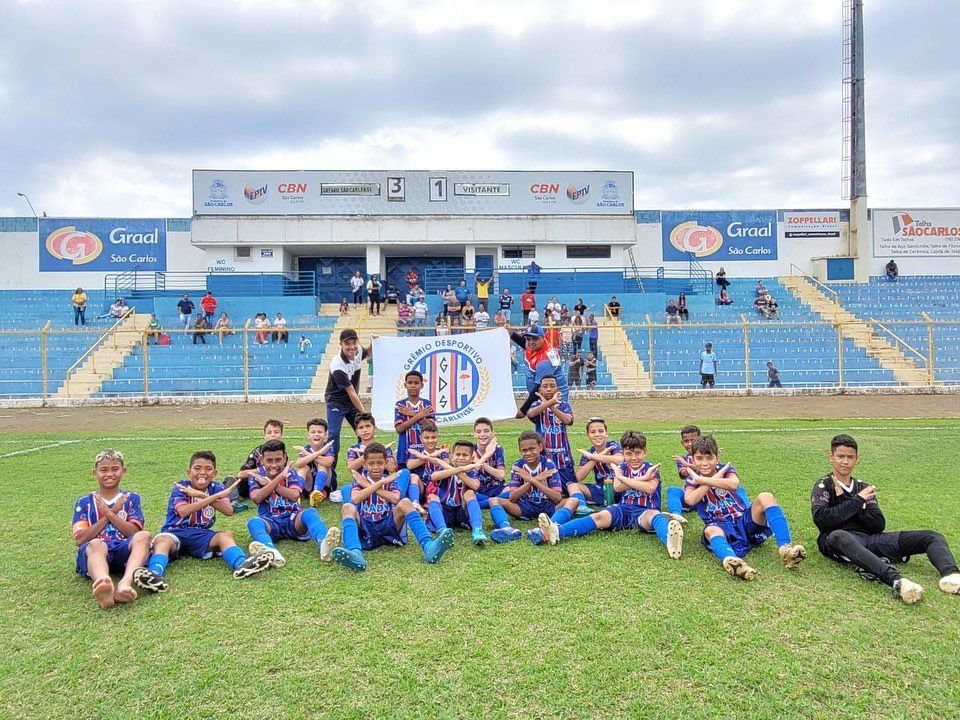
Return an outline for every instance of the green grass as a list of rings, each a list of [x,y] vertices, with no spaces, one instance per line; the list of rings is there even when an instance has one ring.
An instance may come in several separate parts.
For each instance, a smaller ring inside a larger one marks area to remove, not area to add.
[[[88,718],[657,718],[953,718],[960,706],[960,600],[936,591],[937,574],[924,557],[912,560],[905,572],[928,589],[924,603],[910,608],[895,601],[881,584],[870,584],[818,555],[809,508],[811,484],[827,470],[826,445],[838,428],[856,425],[863,459],[855,474],[877,484],[890,529],[935,527],[960,551],[960,506],[953,469],[960,447],[952,421],[789,421],[716,422],[719,443],[752,494],[765,490],[775,492],[810,560],[795,574],[781,569],[771,541],[749,555],[760,576],[753,584],[734,581],[699,543],[700,521],[692,517],[682,560],[671,561],[653,536],[604,532],[554,547],[534,548],[525,542],[475,549],[465,530],[439,566],[427,566],[415,545],[369,552],[367,573],[356,576],[320,561],[313,544],[284,543],[287,567],[236,582],[221,561],[180,560],[168,569],[171,592],[108,611],[95,607],[88,583],[76,575],[69,527],[74,500],[95,487],[90,471],[93,454],[109,443],[126,453],[129,471],[124,487],[141,493],[149,530],[159,530],[170,487],[196,448],[214,448],[223,474],[238,467],[258,438],[258,430],[154,432],[104,442],[105,432],[0,436],[0,455],[70,440],[67,444],[0,459],[4,488],[0,537],[0,637],[0,717]],[[648,426],[652,460],[666,463],[679,446],[674,425]],[[247,514],[217,520],[218,529],[232,529],[245,544]],[[520,424],[509,424],[498,433],[513,461]],[[326,522],[339,524],[338,507],[324,505]],[[297,429],[287,431],[288,443],[301,443]],[[573,447],[585,443],[579,424]]]

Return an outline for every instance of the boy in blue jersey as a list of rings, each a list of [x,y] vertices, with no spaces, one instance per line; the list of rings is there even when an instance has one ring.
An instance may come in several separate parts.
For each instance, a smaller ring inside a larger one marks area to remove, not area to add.
[[[586,497],[588,502],[595,505],[606,505],[605,487],[614,483],[615,468],[625,462],[620,444],[608,438],[608,431],[604,419],[597,417],[591,417],[586,424],[586,434],[592,444],[591,451],[577,450],[582,455],[579,465],[575,470],[578,491]],[[587,482],[591,473],[593,474],[594,482]],[[615,503],[617,496],[614,492]]]
[[[420,394],[422,390],[424,379],[422,374],[414,369],[405,374],[404,385],[407,393],[407,397],[397,401],[395,405],[395,411],[394,430],[398,434],[397,455],[397,462],[400,467],[405,467],[408,457],[407,452],[409,447],[421,444],[421,421],[428,420],[435,422],[435,416],[434,409],[428,398],[421,398]]]
[[[357,573],[365,570],[367,565],[363,551],[386,545],[403,546],[407,540],[404,524],[410,529],[420,545],[427,563],[436,563],[453,544],[453,532],[449,528],[442,530],[434,540],[424,521],[409,499],[402,496],[399,487],[402,480],[409,482],[409,471],[404,469],[392,474],[387,472],[386,453],[384,446],[378,443],[371,443],[364,449],[365,465],[362,471],[355,472],[350,500],[344,503],[342,510],[343,540],[344,546],[333,551],[333,558],[336,563]]]
[[[499,444],[493,428],[492,422],[486,417],[481,417],[474,422],[474,460],[479,461],[484,457],[488,458],[483,461],[477,471],[480,485],[477,491],[477,499],[482,509],[488,509],[490,498],[505,495],[505,460],[503,447]],[[487,451],[492,447],[492,452]]]
[[[720,465],[717,443],[711,435],[695,439],[691,447],[692,462],[687,468],[684,501],[697,511],[704,523],[703,542],[718,558],[727,572],[737,578],[750,581],[755,579],[757,572],[743,559],[753,546],[758,546],[773,534],[779,549],[779,555],[785,567],[790,570],[796,569],[806,557],[805,547],[792,543],[789,527],[779,503],[771,493],[761,491],[751,505],[747,503],[737,491],[742,485],[732,464]]]
[[[496,447],[488,445],[485,455],[478,460],[473,461],[474,447],[472,443],[460,440],[453,444],[450,463],[437,459],[440,469],[432,472],[427,488],[428,511],[429,515],[428,528],[435,531],[441,531],[449,526],[466,528],[472,530],[472,538],[475,545],[482,546],[486,544],[487,538],[483,531],[481,510],[476,494],[480,486],[479,469],[491,456]],[[414,457],[422,454],[412,449]]]
[[[327,440],[328,424],[324,418],[317,417],[307,420],[306,429],[309,442],[306,446],[294,446],[293,450],[299,454],[293,466],[305,480],[305,492],[309,493],[309,503],[311,507],[319,507],[330,494],[329,479],[331,474],[330,470],[336,459],[333,452],[333,440]]]
[[[303,541],[313,540],[318,546],[322,561],[332,560],[332,551],[340,543],[340,529],[335,527],[328,529],[315,508],[301,510],[299,502],[304,486],[303,478],[288,463],[285,445],[281,440],[271,440],[261,445],[261,462],[264,472],[248,478],[250,499],[257,504],[258,516],[248,521],[247,527],[252,539],[249,548],[250,555],[258,555],[266,551],[272,555],[271,566],[279,568],[285,564],[285,559],[274,543],[284,539]]]
[[[496,527],[489,535],[494,542],[503,543],[520,539],[523,533],[510,525],[509,516],[522,520],[534,520],[541,514],[547,514],[554,522],[561,524],[572,518],[579,504],[575,496],[564,500],[562,493],[562,482],[556,467],[544,454],[544,438],[535,430],[526,430],[519,435],[518,444],[521,458],[512,465],[507,497],[494,497],[489,500],[490,515]]]
[[[544,438],[546,458],[556,467],[563,487],[569,495],[579,501],[577,515],[589,514],[586,496],[577,482],[567,429],[574,421],[573,410],[569,403],[563,400],[555,376],[547,375],[542,378],[539,389],[536,394],[538,398],[527,412],[527,416],[534,424],[536,431]]]
[[[128,603],[138,598],[133,586],[133,573],[144,565],[149,551],[150,532],[143,530],[144,520],[139,495],[119,488],[126,470],[122,453],[108,448],[95,457],[93,475],[98,484],[98,490],[76,500],[72,523],[72,534],[78,548],[76,559],[76,573],[93,581],[92,594],[101,608],[107,609],[118,603]],[[110,573],[123,575],[115,587]]]
[[[263,472],[261,460],[262,450],[262,444],[254,448],[242,465],[236,477],[245,481],[254,475]],[[273,440],[282,440],[284,428],[283,421],[276,419],[268,419],[264,425],[264,443]],[[241,482],[237,488],[239,497],[247,498],[249,485],[247,482]],[[243,508],[235,507],[236,510],[245,509],[247,505],[243,504]],[[232,483],[231,477],[226,480]]]
[[[702,435],[699,427],[695,425],[686,425],[680,429],[681,442],[685,452],[685,455],[673,455],[680,481],[685,482],[687,478],[687,468],[692,465],[691,448],[694,441]],[[667,508],[672,517],[686,526],[687,521],[683,513],[690,512],[694,509],[684,503],[684,487],[667,486]]]
[[[229,499],[231,493],[242,480],[237,479],[231,486],[225,487],[213,480],[217,472],[216,459],[212,451],[198,451],[192,455],[188,468],[188,479],[179,481],[174,485],[169,499],[166,517],[160,533],[154,537],[151,554],[146,567],[134,571],[134,582],[142,589],[152,592],[165,592],[168,586],[163,577],[169,562],[185,556],[206,559],[220,555],[233,571],[234,578],[241,579],[269,569],[273,555],[266,551],[250,558],[237,546],[232,531],[216,531],[212,529],[218,511],[226,515],[232,515],[234,511]]]
[[[356,428],[358,436],[358,442],[347,450],[347,465],[352,478],[356,472],[362,471],[365,466],[365,448],[374,441],[377,429],[374,417],[369,413],[358,413],[356,417]],[[423,487],[419,477],[411,474],[401,478],[400,490],[403,497],[408,497],[422,516],[426,514],[420,503]],[[398,472],[399,465],[391,448],[393,441],[383,445],[386,456],[386,473],[391,474]],[[346,503],[350,502],[351,491],[350,483],[346,483],[341,491],[342,502]]]
[[[621,465],[613,467],[615,491],[620,494],[619,502],[586,517],[574,519],[559,525],[543,515],[538,518],[540,529],[528,533],[528,538],[537,546],[546,540],[551,546],[564,539],[582,536],[600,529],[614,530],[639,530],[649,533],[654,533],[667,549],[669,557],[677,559],[681,558],[684,533],[682,525],[661,511],[661,497],[659,467],[646,461],[647,451],[647,441],[644,435],[635,431],[628,431],[622,437],[620,443],[625,460]]]

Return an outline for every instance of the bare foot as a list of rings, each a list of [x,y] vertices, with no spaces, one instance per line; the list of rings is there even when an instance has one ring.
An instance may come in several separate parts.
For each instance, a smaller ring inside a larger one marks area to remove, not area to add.
[[[114,600],[119,603],[126,603],[134,601],[137,597],[137,593],[129,583],[122,583],[118,585],[116,590],[113,595]]]
[[[114,594],[114,588],[113,581],[108,577],[104,577],[94,582],[92,590],[93,595],[101,608],[106,609],[113,607],[115,605]]]

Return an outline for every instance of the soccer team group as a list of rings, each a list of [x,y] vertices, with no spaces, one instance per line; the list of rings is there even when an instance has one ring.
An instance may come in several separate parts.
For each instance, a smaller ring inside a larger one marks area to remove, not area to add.
[[[96,455],[93,473],[99,489],[77,500],[73,521],[77,573],[92,580],[93,597],[103,609],[135,600],[139,591],[167,591],[167,564],[180,557],[223,558],[238,579],[285,565],[280,541],[313,541],[321,558],[359,573],[368,566],[365,553],[383,545],[404,545],[412,533],[427,563],[437,563],[454,542],[453,528],[469,529],[474,545],[510,542],[524,537],[535,545],[554,545],[600,530],[633,530],[655,536],[671,559],[681,557],[690,512],[695,511],[703,523],[701,541],[732,577],[753,581],[758,573],[745,561],[750,550],[773,537],[785,569],[796,570],[808,553],[792,539],[788,521],[775,495],[762,491],[751,501],[733,465],[721,462],[716,440],[690,424],[679,430],[684,452],[673,457],[681,486],[667,486],[663,511],[660,465],[649,462],[646,436],[631,429],[615,442],[602,418],[589,418],[585,427],[590,446],[576,463],[567,433],[575,418],[552,376],[543,377],[527,415],[534,427],[519,434],[519,459],[508,468],[491,420],[477,419],[471,439],[442,444],[429,399],[421,396],[425,379],[415,370],[405,375],[406,396],[395,405],[396,452],[375,440],[377,428],[372,414],[356,415],[357,443],[345,455],[350,478],[336,490],[336,457],[324,418],[307,421],[307,444],[288,454],[280,420],[266,422],[263,443],[254,449],[236,477],[219,484],[215,454],[204,449],[191,455],[186,477],[173,485],[160,534],[146,532],[139,495],[120,488],[125,469],[123,454],[110,448]],[[960,573],[943,535],[930,530],[887,532],[874,488],[851,476],[859,455],[856,441],[846,434],[832,438],[829,457],[834,469],[815,483],[811,499],[820,552],[832,559],[852,566],[864,579],[883,581],[905,603],[920,601],[924,588],[902,575],[897,564],[924,552],[940,574],[940,590],[960,595]],[[231,516],[244,496],[257,506],[257,516],[246,522],[251,541],[245,553],[231,532],[212,529],[218,512]],[[341,527],[327,527],[316,508],[339,495],[342,505]],[[536,520],[538,526],[524,533],[510,524],[514,520]],[[489,538],[483,528],[483,510],[487,510],[493,525]]]

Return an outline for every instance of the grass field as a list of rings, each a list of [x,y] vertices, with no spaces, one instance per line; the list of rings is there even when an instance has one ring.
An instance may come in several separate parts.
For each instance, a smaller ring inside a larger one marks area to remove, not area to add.
[[[107,611],[97,609],[88,584],[76,575],[69,527],[74,500],[96,486],[89,472],[95,452],[110,445],[127,454],[126,487],[142,494],[148,529],[158,531],[171,487],[195,449],[214,449],[223,475],[235,470],[259,437],[259,430],[105,432],[87,427],[82,432],[0,435],[0,472],[5,481],[0,549],[0,635],[0,718],[658,718],[955,718],[960,707],[960,600],[936,590],[937,574],[924,558],[913,559],[904,573],[928,588],[924,603],[909,607],[817,554],[808,500],[813,481],[829,469],[825,456],[831,435],[852,425],[863,458],[855,474],[876,484],[890,529],[934,527],[960,552],[960,505],[953,471],[960,448],[956,420],[859,420],[720,422],[709,424],[752,495],[766,489],[778,495],[797,540],[810,550],[810,560],[795,574],[781,569],[772,540],[749,555],[760,576],[752,585],[732,580],[699,542],[700,521],[691,517],[683,559],[671,562],[655,538],[631,533],[600,533],[551,548],[521,542],[478,549],[458,530],[456,545],[437,566],[426,566],[416,546],[368,552],[369,571],[355,576],[334,565],[321,564],[313,544],[284,544],[287,567],[236,582],[221,561],[179,560],[168,569],[171,592]],[[651,423],[640,428],[648,432],[652,460],[666,462],[679,447],[675,424]],[[508,423],[498,433],[511,461],[517,457],[516,436],[525,425]],[[216,522],[245,543],[248,512]],[[339,524],[338,506],[323,506],[326,522]],[[288,444],[302,444],[300,428],[287,428]],[[585,447],[580,422],[572,445]],[[610,428],[615,437],[627,427],[620,422]]]

